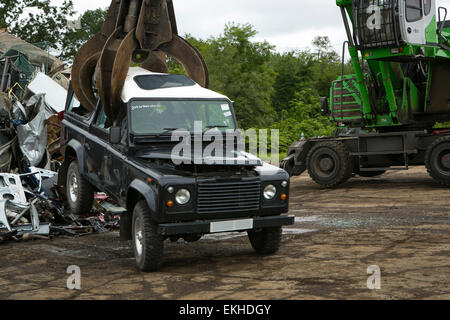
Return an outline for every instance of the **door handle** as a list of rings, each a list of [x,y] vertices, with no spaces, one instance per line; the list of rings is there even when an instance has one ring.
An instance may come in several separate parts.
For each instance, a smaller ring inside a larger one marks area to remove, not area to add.
[[[85,143],[85,148],[87,151],[91,151],[91,145],[89,143]]]

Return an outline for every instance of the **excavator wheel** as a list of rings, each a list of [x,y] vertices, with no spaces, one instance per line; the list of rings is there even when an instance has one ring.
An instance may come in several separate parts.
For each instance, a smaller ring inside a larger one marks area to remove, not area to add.
[[[329,141],[320,143],[313,146],[307,156],[307,168],[310,176],[317,184],[330,188],[335,187],[347,181],[351,176],[353,170],[353,166],[348,148],[343,143],[334,141]]]
[[[450,136],[445,136],[434,141],[429,147],[426,153],[425,160],[426,167],[430,176],[434,179],[440,184],[444,186],[450,186]]]

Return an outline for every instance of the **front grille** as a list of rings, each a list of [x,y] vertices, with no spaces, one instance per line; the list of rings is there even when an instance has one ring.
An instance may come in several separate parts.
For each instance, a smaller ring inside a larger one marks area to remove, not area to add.
[[[237,212],[254,211],[259,210],[261,198],[261,183],[258,181],[248,181],[244,182],[214,183],[199,183],[198,190],[197,211],[199,214],[206,213],[226,213]]]
[[[353,0],[353,16],[355,39],[358,49],[366,49],[399,46],[401,41],[401,34],[399,25],[398,4],[398,0]]]

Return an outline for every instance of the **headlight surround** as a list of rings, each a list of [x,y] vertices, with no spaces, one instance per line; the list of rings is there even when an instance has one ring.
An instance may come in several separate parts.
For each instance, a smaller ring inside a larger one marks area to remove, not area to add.
[[[190,201],[191,197],[189,190],[183,188],[183,189],[178,190],[175,196],[175,198],[176,202],[180,205],[184,205],[188,203]]]
[[[277,193],[277,190],[275,186],[271,184],[266,186],[263,193],[266,200],[270,200],[274,199]]]

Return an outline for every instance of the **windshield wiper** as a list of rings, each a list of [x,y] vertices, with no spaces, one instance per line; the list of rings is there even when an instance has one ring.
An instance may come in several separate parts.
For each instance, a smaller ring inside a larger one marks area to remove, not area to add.
[[[162,130],[166,130],[156,135],[157,138],[158,136],[158,138],[166,134],[171,133],[177,130],[179,130],[179,128],[165,128]]]
[[[206,129],[221,128],[229,128],[229,126],[227,125],[208,125],[210,126],[206,126]]]
[[[145,143],[151,141],[152,138],[159,138],[164,135],[170,133],[174,131],[179,130],[179,128],[164,128],[165,131],[161,132],[162,133],[148,134],[141,134],[137,136],[132,137],[133,142],[138,143]]]

